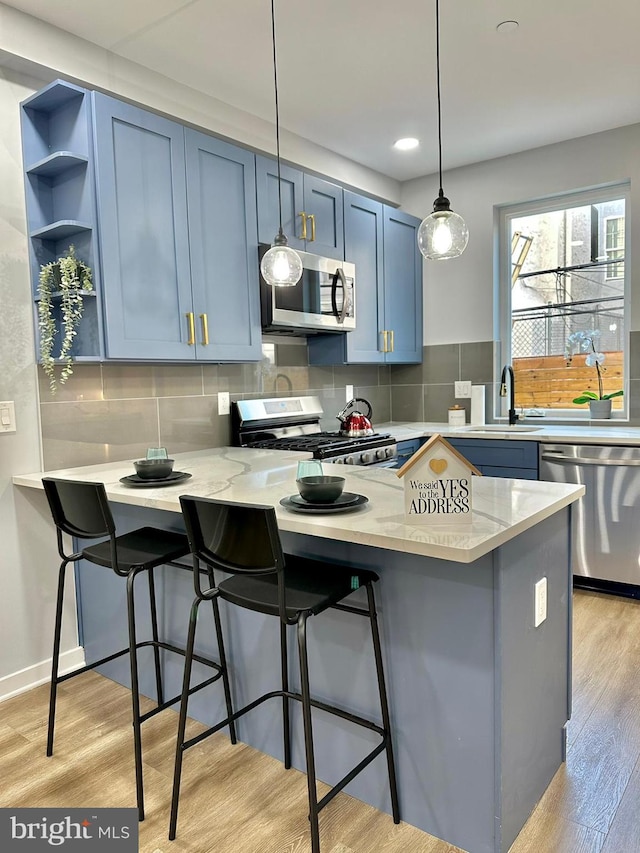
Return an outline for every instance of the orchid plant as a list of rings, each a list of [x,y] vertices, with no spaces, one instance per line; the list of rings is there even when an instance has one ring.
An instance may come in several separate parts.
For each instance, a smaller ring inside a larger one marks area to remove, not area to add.
[[[571,363],[575,349],[587,354],[585,360],[586,366],[595,367],[598,381],[598,394],[589,390],[584,391],[581,395],[573,399],[573,403],[579,405],[595,400],[605,400],[624,395],[623,389],[605,394],[603,388],[602,373],[606,369],[602,367],[606,356],[596,348],[596,344],[601,334],[599,330],[575,331],[567,338],[565,354],[568,366]]]

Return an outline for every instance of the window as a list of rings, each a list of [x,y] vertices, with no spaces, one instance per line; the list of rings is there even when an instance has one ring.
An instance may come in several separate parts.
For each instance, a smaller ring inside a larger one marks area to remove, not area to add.
[[[585,391],[599,392],[597,371],[585,363],[585,354],[576,353],[570,361],[566,356],[569,336],[576,332],[597,331],[598,351],[604,353],[602,377],[604,394],[625,388],[625,302],[628,286],[625,262],[627,184],[601,190],[571,195],[499,209],[500,234],[500,320],[501,363],[512,363],[516,379],[516,408],[525,412],[536,409],[561,417],[588,417],[588,407],[573,404],[573,400]],[[625,396],[613,398],[613,417],[625,414]]]
[[[613,217],[606,217],[605,222],[605,253],[607,259],[616,259],[624,257],[624,216],[617,216]],[[621,279],[624,275],[624,263],[606,265],[606,279]]]

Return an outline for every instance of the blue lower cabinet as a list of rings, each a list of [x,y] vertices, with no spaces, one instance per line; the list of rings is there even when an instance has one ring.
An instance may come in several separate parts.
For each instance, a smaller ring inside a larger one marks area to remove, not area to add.
[[[93,93],[97,200],[103,279],[106,356],[119,359],[241,361],[261,358],[255,192],[254,154],[100,93]]]
[[[447,441],[484,474],[489,476],[524,479],[538,479],[538,443],[534,441],[527,441],[492,439],[487,440],[477,439],[460,439],[447,436]]]
[[[397,455],[396,460],[397,464],[393,467],[401,468],[413,455],[422,445],[427,440],[424,438],[417,438],[408,440],[398,441],[396,445]]]

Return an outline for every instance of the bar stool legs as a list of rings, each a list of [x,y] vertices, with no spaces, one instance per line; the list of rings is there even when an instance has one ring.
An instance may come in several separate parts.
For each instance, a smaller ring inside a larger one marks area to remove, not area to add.
[[[372,585],[367,583],[366,588],[376,670],[383,725],[383,729],[389,734],[391,730],[390,718],[383,665],[380,639],[374,593]],[[393,748],[390,736],[388,734],[386,744],[386,752],[393,820],[396,824],[400,822],[399,805]]]
[[[315,761],[313,743],[313,732],[306,637],[306,626],[308,614],[303,612],[299,616],[297,626],[297,636],[300,668],[301,696],[305,749],[305,754],[309,807],[309,815],[311,839],[311,853],[320,853],[320,844],[318,814],[319,814],[315,771]]]
[[[179,795],[183,758],[186,749],[206,736],[206,732],[188,741],[185,741],[186,724],[188,705],[187,698],[191,691],[190,689],[199,605],[203,599],[197,597],[191,606],[187,640],[185,654],[185,661],[182,692],[178,725],[169,833],[169,840],[174,840],[176,835]],[[220,619],[217,597],[211,597],[220,665],[227,672],[227,664]],[[234,717],[230,689],[227,676],[223,680],[226,709],[228,718]],[[229,719],[229,734],[231,743],[236,745],[237,741],[235,719]],[[210,581],[213,587],[212,577]]]
[[[142,754],[141,714],[140,703],[135,615],[134,582],[137,572],[133,569],[127,577],[127,605],[130,667],[134,745],[134,756],[137,804],[140,822],[144,820],[144,796]]]
[[[291,769],[291,750],[290,727],[290,709],[288,693],[289,691],[288,664],[287,627],[283,622],[280,626],[281,660],[281,666],[283,717],[283,747],[284,759],[283,761],[285,769]]]
[[[69,560],[63,560],[59,569],[54,634],[54,642],[52,656],[52,671],[50,687],[50,694],[47,741],[46,753],[47,757],[52,757],[53,750],[58,679],[59,660],[64,596],[64,587],[66,570]]]

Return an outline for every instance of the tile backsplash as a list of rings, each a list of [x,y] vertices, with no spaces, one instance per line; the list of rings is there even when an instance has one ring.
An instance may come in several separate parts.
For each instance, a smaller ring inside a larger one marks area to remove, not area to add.
[[[372,404],[375,424],[391,420],[390,371],[388,367],[371,365],[317,367],[309,365],[305,339],[290,338],[282,341],[264,341],[262,362],[247,364],[143,364],[131,363],[75,364],[73,374],[54,396],[50,392],[47,378],[39,368],[39,386],[44,465],[45,470],[140,458],[149,446],[166,446],[171,453],[231,444],[231,421],[229,416],[218,416],[217,393],[228,391],[232,400],[306,393],[318,396],[325,414],[322,427],[333,431],[339,427],[335,417],[346,403],[346,384],[354,385],[354,395],[367,398]]]
[[[52,397],[45,375],[39,370],[40,409],[45,470],[104,462],[140,458],[149,446],[166,446],[171,453],[231,444],[230,416],[218,416],[217,392],[228,391],[232,400],[306,393],[318,396],[325,414],[321,424],[328,431],[339,427],[335,416],[345,406],[347,385],[354,385],[354,395],[368,399],[372,404],[374,426],[390,421],[445,422],[448,408],[456,402],[466,407],[468,423],[470,400],[455,400],[454,382],[461,379],[486,386],[486,418],[490,423],[497,377],[494,372],[494,345],[493,341],[423,347],[423,364],[390,366],[361,365],[317,367],[309,364],[305,339],[291,338],[280,340],[264,339],[262,362],[247,364],[142,364],[130,363],[76,364],[68,382]],[[629,374],[630,424],[640,424],[640,332],[630,333]]]

